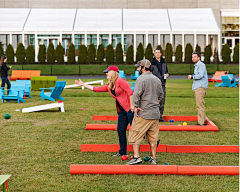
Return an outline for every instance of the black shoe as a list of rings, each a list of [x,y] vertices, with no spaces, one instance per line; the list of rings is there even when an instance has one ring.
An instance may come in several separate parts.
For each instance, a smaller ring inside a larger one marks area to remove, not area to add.
[[[159,122],[168,122],[163,119],[159,119]]]
[[[198,123],[195,125],[200,126],[205,126],[206,124],[201,125],[201,124]]]

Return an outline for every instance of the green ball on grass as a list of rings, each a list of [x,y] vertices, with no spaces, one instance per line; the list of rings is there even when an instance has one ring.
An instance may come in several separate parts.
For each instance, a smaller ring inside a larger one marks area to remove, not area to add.
[[[7,113],[5,114],[4,115],[5,120],[6,119],[10,119],[11,117],[11,115]]]

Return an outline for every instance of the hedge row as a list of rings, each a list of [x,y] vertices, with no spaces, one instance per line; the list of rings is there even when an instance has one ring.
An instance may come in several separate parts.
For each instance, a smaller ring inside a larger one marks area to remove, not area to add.
[[[78,52],[78,63],[83,64],[87,63],[96,64],[103,64],[105,60],[107,64],[111,64],[116,63],[120,64],[123,63],[123,53],[122,44],[118,43],[115,51],[114,51],[112,44],[108,45],[105,52],[103,44],[99,45],[97,51],[94,44],[90,44],[88,50],[85,45],[80,45]],[[52,64],[56,62],[60,64],[64,63],[64,51],[63,47],[60,42],[55,51],[53,44],[50,42],[47,51],[45,45],[40,45],[38,55],[38,62],[41,64],[46,64],[44,63]],[[29,45],[25,51],[24,45],[20,43],[17,48],[16,53],[17,64],[25,64],[23,63],[31,64],[35,63],[35,51],[33,46]],[[137,48],[136,57],[136,62],[144,58],[144,57],[149,60],[152,60],[154,54],[153,49],[150,43],[148,44],[144,54],[144,49],[142,43],[140,43]],[[208,64],[210,63],[210,59],[213,55],[214,63],[219,63],[218,53],[216,49],[213,51],[210,44],[204,48],[204,63]],[[221,49],[223,63],[231,63],[231,51],[229,46],[226,43]],[[74,44],[71,44],[68,49],[67,60],[70,65],[76,63],[75,56],[75,48]],[[172,45],[167,42],[166,47],[164,54],[165,59],[167,63],[172,63],[173,49]],[[185,48],[185,58],[184,63],[192,63],[192,55],[193,49],[192,45],[188,43]],[[134,62],[134,50],[133,45],[130,45],[126,52],[126,63],[130,64]],[[175,63],[182,63],[183,51],[182,52],[183,47],[179,44],[176,48],[175,54]],[[6,53],[5,53],[8,58],[8,63],[14,63],[14,52],[13,48],[11,44],[9,44],[6,49]],[[239,63],[239,43],[234,48],[233,59],[233,63]],[[201,53],[201,47],[197,44],[194,51]],[[0,44],[0,55],[4,54],[1,41]],[[158,45],[156,49],[160,49],[163,54],[163,51],[161,45]]]

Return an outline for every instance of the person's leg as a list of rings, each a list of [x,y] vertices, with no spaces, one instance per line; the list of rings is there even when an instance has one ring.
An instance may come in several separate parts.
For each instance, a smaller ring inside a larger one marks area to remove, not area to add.
[[[198,110],[198,124],[203,125],[207,124],[206,123],[205,105],[204,96],[205,98],[206,93],[206,89],[205,89],[201,87],[196,89],[195,88],[194,93],[196,102],[196,106]]]
[[[2,82],[1,87],[3,87],[4,89],[6,81],[6,77],[2,77],[1,80],[2,78]]]
[[[134,113],[130,112],[132,111],[130,109],[129,112],[127,114],[128,120],[130,125],[132,125],[132,121],[134,117]]]
[[[151,120],[151,126],[150,124],[149,129],[146,134],[148,138],[150,143],[151,153],[151,158],[156,158],[156,152],[157,148],[158,136],[159,131],[158,120]]]
[[[152,158],[156,158],[156,156],[157,144],[150,144],[151,152],[151,156]]]
[[[119,143],[120,147],[119,154],[122,155],[126,155],[127,153],[127,143],[126,130],[129,122],[128,119],[127,113],[124,111],[120,111],[118,118],[117,133],[118,131]]]
[[[165,102],[166,92],[166,87],[164,86],[162,86],[163,91],[164,95],[163,99],[161,100],[159,108],[160,112],[160,121],[164,121],[163,116]]]
[[[133,145],[134,157],[139,157],[140,156],[139,152],[140,144],[133,144],[132,147]]]
[[[10,89],[11,88],[11,84],[8,78],[6,78],[7,89]]]

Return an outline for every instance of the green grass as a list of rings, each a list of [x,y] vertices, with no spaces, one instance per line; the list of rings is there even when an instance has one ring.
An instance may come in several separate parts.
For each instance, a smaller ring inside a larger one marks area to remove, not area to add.
[[[102,75],[104,70],[109,66],[105,64],[101,65],[90,65],[92,64],[86,65],[59,65],[55,64],[51,66],[52,65],[38,65],[34,64],[36,65],[13,65],[13,67],[9,72],[9,74],[11,74],[11,70],[41,70],[41,75],[95,75]],[[168,64],[168,68],[170,76],[171,75],[183,75],[192,74],[194,69],[194,65],[192,64]],[[234,64],[222,65],[224,64],[219,64],[219,71],[229,71],[230,74],[239,74],[239,65]],[[124,70],[125,74],[134,74],[135,69],[134,65],[116,65],[118,66],[120,70]],[[207,70],[209,75],[210,75],[214,74],[217,69],[217,65],[215,64],[207,64]]]
[[[116,115],[116,110],[114,101],[109,95],[109,93],[97,93],[77,88],[63,90],[62,96],[67,100],[64,103],[66,113],[61,113],[56,109],[49,110],[41,112],[29,113],[23,114],[14,110],[33,106],[51,103],[49,100],[41,101],[38,91],[32,92],[32,99],[26,99],[26,103],[18,104],[15,102],[1,104],[0,118],[0,135],[1,141],[0,160],[0,174],[11,174],[12,176],[9,182],[9,191],[114,191],[234,191],[239,191],[239,176],[187,176],[165,175],[147,175],[143,176],[137,175],[69,175],[69,168],[71,164],[125,164],[120,158],[112,158],[110,153],[97,153],[89,152],[81,153],[81,144],[118,144],[118,137],[116,131],[85,131],[86,124],[105,123],[116,124],[116,121],[92,121],[92,115]],[[159,137],[161,140],[161,144],[176,145],[239,145],[239,88],[226,88],[214,87],[214,83],[210,83],[205,100],[206,106],[206,115],[211,120],[219,127],[219,132],[159,132]],[[192,81],[184,80],[167,80],[167,94],[164,115],[197,115],[194,96],[191,89]],[[197,154],[157,153],[158,163],[160,165],[167,161],[170,165],[218,165],[235,166],[239,164],[239,154],[223,153]],[[2,118],[5,113],[10,113],[12,117],[8,120]],[[73,84],[75,80],[67,80],[67,84]],[[143,157],[150,154],[145,152],[140,154]],[[133,155],[132,151],[127,155]],[[83,108],[86,110],[79,110]]]

